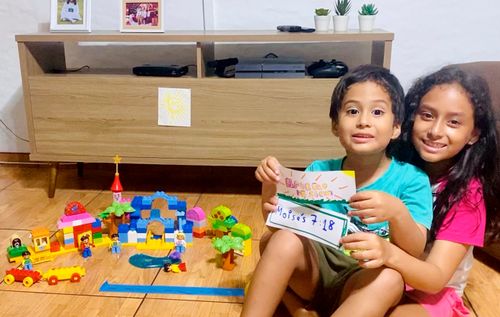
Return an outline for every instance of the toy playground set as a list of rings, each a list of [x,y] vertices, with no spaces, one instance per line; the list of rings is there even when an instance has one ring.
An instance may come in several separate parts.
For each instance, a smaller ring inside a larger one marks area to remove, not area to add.
[[[221,254],[223,270],[232,270],[235,265],[235,254],[246,256],[251,254],[251,229],[246,225],[238,222],[228,207],[221,205],[214,208],[207,216],[201,207],[196,206],[187,210],[186,201],[159,191],[149,196],[136,196],[132,199],[123,198],[118,168],[121,159],[118,155],[113,158],[116,167],[114,180],[111,187],[113,198],[112,204],[94,218],[79,201],[73,201],[68,203],[57,223],[58,230],[51,241],[51,235],[48,229],[44,227],[35,228],[31,232],[32,245],[28,246],[16,235],[11,236],[10,244],[7,250],[8,262],[15,263],[19,266],[8,270],[4,278],[5,284],[11,284],[15,281],[22,282],[26,288],[41,280],[47,280],[49,285],[56,285],[61,279],[77,283],[86,273],[85,268],[78,266],[54,268],[44,273],[32,269],[34,264],[50,261],[59,256],[71,253],[80,253],[84,259],[92,256],[92,247],[107,247],[113,255],[119,256],[122,247],[134,247],[138,250],[165,250],[169,253],[164,257],[155,257],[140,253],[132,255],[129,259],[130,264],[140,268],[163,268],[165,272],[186,272],[187,266],[181,259],[187,247],[193,247],[193,239],[211,238],[213,247]],[[175,211],[175,218],[162,217],[160,210],[153,208],[153,203],[159,199],[165,201],[168,209]],[[132,285],[120,287],[121,284],[111,286],[105,281],[101,288],[102,291],[131,291]],[[167,294],[185,286],[171,287],[161,287]],[[243,296],[238,288],[236,292],[224,289],[221,294],[235,294]],[[202,294],[210,289],[198,290],[191,289],[192,294]],[[214,288],[207,295],[221,293]]]

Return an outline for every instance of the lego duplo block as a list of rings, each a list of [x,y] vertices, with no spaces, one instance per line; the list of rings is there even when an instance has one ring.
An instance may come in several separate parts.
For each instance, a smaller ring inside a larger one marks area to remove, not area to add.
[[[135,231],[129,231],[128,234],[128,242],[131,243],[137,243],[138,237],[138,233]]]
[[[182,211],[185,212],[186,210],[186,205],[187,207],[186,201],[182,200],[179,200],[177,203],[177,209],[178,211]]]
[[[124,233],[128,232],[130,228],[129,229],[129,224],[120,224],[118,227],[118,233]]]
[[[52,243],[51,241],[50,247],[50,251],[52,252],[56,252],[60,251],[60,246],[61,248],[59,241],[53,241]]]
[[[92,233],[102,232],[102,228],[100,227],[92,227]]]
[[[62,229],[62,230],[64,234],[69,234],[67,233],[72,234],[73,232],[73,227],[65,227],[63,228]]]
[[[102,227],[102,223],[100,219],[96,218],[95,222],[93,223],[92,224],[92,228],[100,228]]]
[[[206,235],[205,231],[201,232],[193,232],[193,237],[198,238],[204,238]]]
[[[146,233],[147,231],[147,229],[148,221],[143,219],[139,219],[137,222],[137,226],[136,228],[138,233]]]
[[[131,206],[131,207],[135,209],[136,211],[136,212],[141,210],[143,209],[142,202],[142,196],[136,196],[132,199]]]
[[[247,240],[251,238],[252,234],[250,227],[246,225],[241,223],[236,223],[231,229],[231,235],[234,237],[239,237],[243,239],[243,240]]]
[[[165,233],[165,241],[168,242],[174,242],[174,239],[175,235],[172,231],[172,233]]]
[[[75,234],[79,234],[85,232],[90,231],[92,230],[92,226],[91,223],[87,223],[89,224],[85,224],[78,226],[73,227],[73,231]]]
[[[147,237],[147,234],[145,233],[139,233],[138,231],[137,236],[137,241],[140,242],[145,242]]]
[[[72,233],[65,233],[63,236],[64,239],[73,239],[74,237],[74,233],[70,232]]]
[[[191,233],[185,233],[185,241],[188,243],[192,243],[193,241],[193,234]]]
[[[97,233],[93,233],[92,236],[94,240],[97,239],[98,239],[102,238],[102,232],[95,232]]]
[[[161,214],[160,209],[152,209],[150,213],[150,219],[156,219],[161,218]]]
[[[206,220],[206,216],[205,213],[201,207],[196,206],[188,210],[186,216],[187,220],[193,221],[199,221]]]
[[[93,242],[96,244],[101,244],[103,242],[103,238],[101,237],[99,238],[93,238]]]
[[[75,240],[72,238],[70,239],[64,239],[64,241],[63,241],[65,246],[70,246],[75,244]]]
[[[119,231],[118,236],[119,241],[123,243],[127,243],[128,241],[128,232],[120,232]]]
[[[189,221],[186,221],[186,223],[184,223],[182,227],[181,226],[183,232],[186,233],[192,233],[193,229],[193,222]]]
[[[207,221],[205,219],[203,220],[198,221],[192,220],[187,219],[193,223],[193,228],[195,228],[206,227],[207,225]]]

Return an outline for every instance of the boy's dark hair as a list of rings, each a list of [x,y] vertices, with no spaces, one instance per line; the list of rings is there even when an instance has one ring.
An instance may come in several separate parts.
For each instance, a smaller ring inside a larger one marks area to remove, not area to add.
[[[116,233],[113,233],[111,236],[111,238],[114,238],[120,236]]]
[[[395,155],[398,159],[410,162],[422,168],[424,163],[416,151],[412,143],[412,131],[415,119],[415,115],[423,96],[429,92],[435,86],[447,84],[457,84],[461,86],[473,106],[475,127],[480,133],[479,139],[473,145],[467,145],[455,156],[453,165],[446,176],[447,184],[437,196],[434,205],[434,217],[430,233],[431,241],[435,239],[438,230],[442,225],[445,217],[452,206],[460,200],[467,191],[469,182],[474,178],[480,179],[483,187],[483,195],[486,207],[486,242],[492,242],[500,239],[500,202],[498,196],[500,166],[499,159],[499,142],[494,119],[488,85],[482,77],[468,73],[455,66],[449,66],[441,69],[416,81],[410,89],[405,99],[406,112],[400,139],[396,147]]]
[[[23,251],[22,254],[22,256],[31,255],[30,251]]]
[[[338,119],[339,111],[342,105],[343,100],[348,90],[351,85],[371,81],[383,87],[390,97],[392,105],[392,111],[395,117],[395,124],[402,124],[404,117],[404,91],[398,79],[387,69],[380,66],[372,65],[360,65],[351,72],[342,78],[335,88],[332,94],[330,111],[329,115],[333,122],[338,123]]]

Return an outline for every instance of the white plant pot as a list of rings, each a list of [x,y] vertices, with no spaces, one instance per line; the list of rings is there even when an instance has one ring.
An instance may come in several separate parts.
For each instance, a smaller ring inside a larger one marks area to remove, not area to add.
[[[332,19],[330,15],[326,16],[316,16],[318,15],[314,16],[315,22],[315,26],[316,32],[326,32],[328,31],[330,26],[330,22]]]
[[[334,15],[333,18],[334,32],[345,32],[348,30],[348,26],[349,16],[345,15],[344,16],[338,15]]]
[[[362,32],[369,32],[373,31],[375,19],[375,15],[358,15],[359,27],[359,31]]]

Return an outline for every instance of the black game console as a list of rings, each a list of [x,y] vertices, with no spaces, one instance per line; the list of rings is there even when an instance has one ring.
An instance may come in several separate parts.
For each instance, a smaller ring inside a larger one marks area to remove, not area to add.
[[[188,73],[188,66],[170,65],[151,65],[147,64],[145,65],[133,67],[133,74],[140,76],[153,76],[174,77],[179,77],[184,75]]]
[[[313,63],[307,67],[307,73],[314,78],[336,78],[340,77],[344,75],[348,72],[348,66],[344,62],[333,59],[329,62],[326,62],[322,59],[317,62]]]

